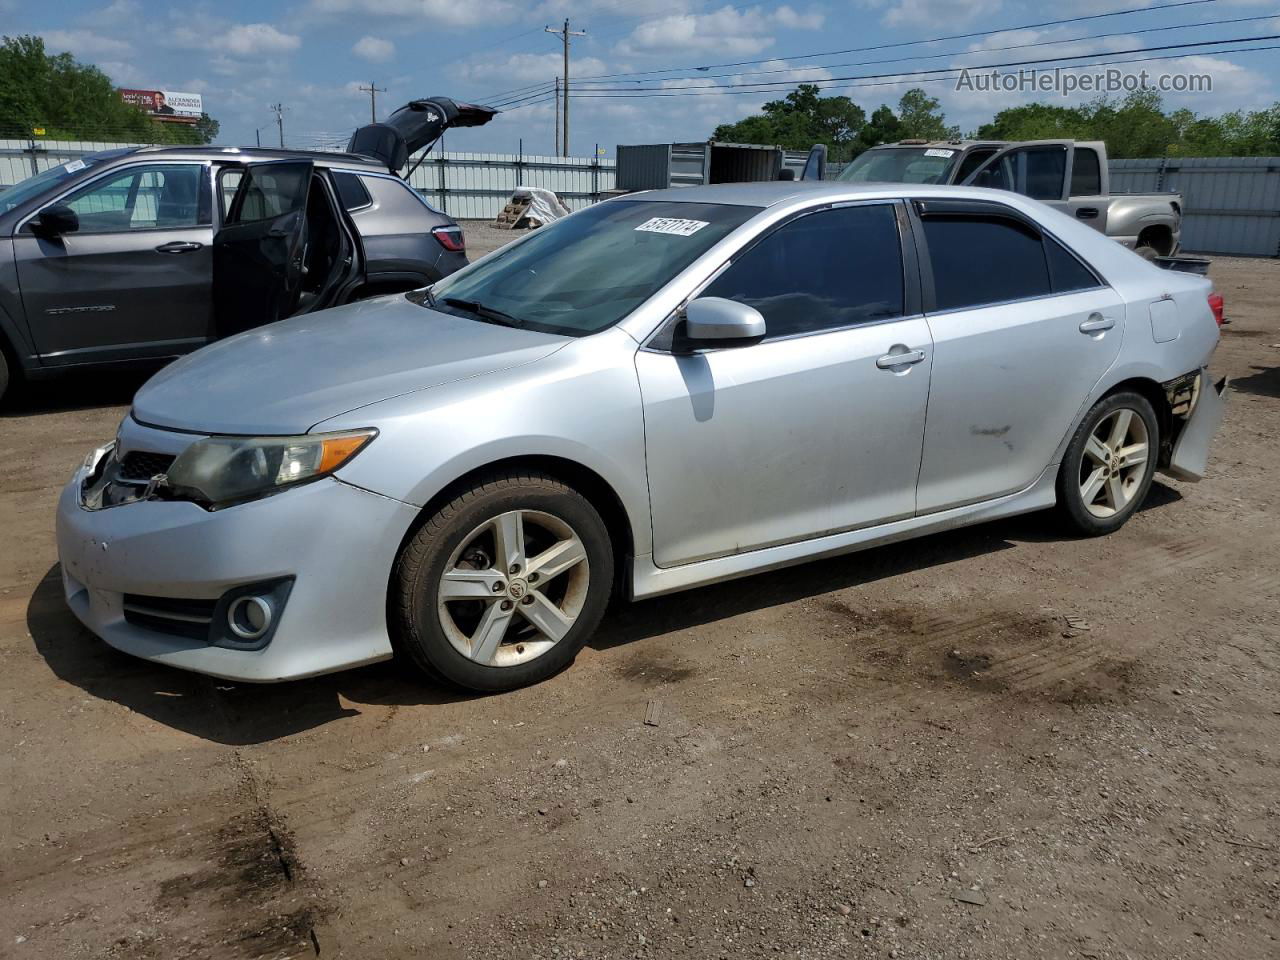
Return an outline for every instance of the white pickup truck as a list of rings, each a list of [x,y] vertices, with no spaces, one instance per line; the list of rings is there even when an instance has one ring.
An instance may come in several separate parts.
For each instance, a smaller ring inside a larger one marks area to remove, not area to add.
[[[1181,194],[1113,194],[1110,189],[1106,148],[1102,141],[1055,140],[1014,142],[992,141],[939,141],[907,140],[868,149],[843,168],[838,180],[974,185],[1015,191],[1065,211],[1149,259],[1172,256],[1178,252],[1183,206]]]

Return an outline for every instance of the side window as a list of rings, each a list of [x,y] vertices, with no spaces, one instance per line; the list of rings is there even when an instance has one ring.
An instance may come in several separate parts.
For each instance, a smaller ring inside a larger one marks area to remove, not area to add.
[[[984,162],[994,155],[996,149],[974,149],[964,158],[953,181],[957,184],[961,184]]]
[[[359,176],[351,173],[334,171],[332,175],[342,204],[347,211],[352,211],[370,205],[372,201],[369,193]]]
[[[192,227],[209,224],[211,209],[206,168],[198,163],[132,167],[89,185],[71,196],[64,202],[79,216],[81,233],[121,232],[150,229]]]
[[[1053,238],[1046,236],[1044,240],[1044,248],[1048,263],[1054,294],[1096,288],[1103,285],[1089,268],[1082,263],[1078,258]]]
[[[723,297],[752,305],[764,315],[769,339],[844,327],[903,315],[903,266],[895,208],[889,203],[831,209],[810,214],[785,224],[744,252],[702,292],[702,296]]]
[[[1039,237],[1015,221],[998,218],[958,216],[924,216],[923,225],[933,277],[937,310],[950,310],[1022,299],[1050,294],[1052,290],[1044,249]]]
[[[1061,200],[1066,170],[1066,149],[1061,146],[1030,147],[1009,152],[974,180],[973,186],[1010,190],[1040,200]]]
[[[1070,196],[1097,196],[1102,193],[1100,163],[1097,150],[1077,147],[1074,152]]]
[[[308,162],[283,161],[253,165],[247,168],[228,168],[221,174],[219,186],[226,224],[252,222],[273,219],[305,208],[313,166]]]

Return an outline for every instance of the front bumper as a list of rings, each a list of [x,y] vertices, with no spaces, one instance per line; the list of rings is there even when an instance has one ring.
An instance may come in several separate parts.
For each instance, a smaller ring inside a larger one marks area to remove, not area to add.
[[[57,541],[67,603],[78,618],[111,646],[142,658],[227,679],[262,682],[310,676],[384,659],[392,655],[386,620],[386,591],[396,552],[418,511],[414,507],[329,478],[258,500],[210,513],[192,503],[149,500],[98,510],[86,510],[79,501],[83,467],[63,490],[57,510]],[[140,626],[125,619],[124,595],[213,601],[241,584],[293,577],[293,585],[268,644],[257,650],[232,649]]]

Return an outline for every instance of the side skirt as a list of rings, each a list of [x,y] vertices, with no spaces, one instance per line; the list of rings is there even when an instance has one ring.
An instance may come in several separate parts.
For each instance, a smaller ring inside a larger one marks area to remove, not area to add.
[[[1028,488],[1001,498],[866,528],[668,568],[656,567],[650,555],[636,556],[633,561],[632,599],[647,598],[870,548],[947,530],[1052,507],[1056,503],[1055,483],[1059,465],[1055,462]]]

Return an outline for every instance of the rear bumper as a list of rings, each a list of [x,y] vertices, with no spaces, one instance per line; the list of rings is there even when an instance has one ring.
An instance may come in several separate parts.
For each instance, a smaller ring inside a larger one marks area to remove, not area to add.
[[[57,540],[67,604],[84,625],[115,648],[150,660],[227,679],[261,682],[305,677],[388,658],[392,652],[386,624],[386,591],[396,552],[417,511],[412,507],[330,478],[270,497],[215,512],[184,502],[143,501],[99,510],[87,510],[80,505],[80,470],[61,494],[57,517]],[[289,578],[293,581],[268,644],[257,650],[235,649],[131,622],[125,612],[125,595],[198,602],[215,600],[242,585]]]
[[[1211,445],[1223,421],[1229,388],[1229,381],[1224,377],[1215,384],[1209,379],[1208,370],[1203,370],[1200,375],[1200,384],[1191,414],[1175,442],[1169,465],[1164,472],[1178,479],[1197,482],[1205,476]]]

